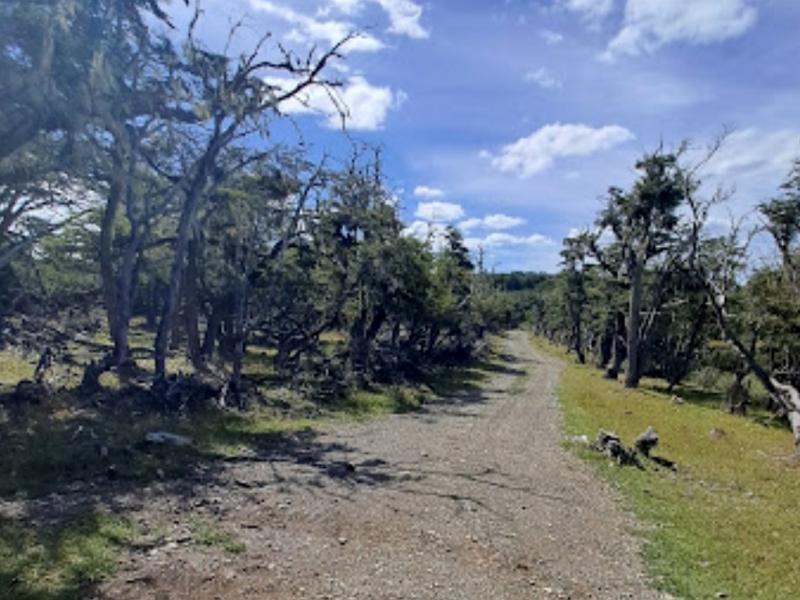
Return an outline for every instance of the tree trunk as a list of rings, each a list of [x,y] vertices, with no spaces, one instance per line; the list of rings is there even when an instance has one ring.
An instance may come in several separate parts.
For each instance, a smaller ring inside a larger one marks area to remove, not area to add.
[[[605,378],[616,380],[618,377],[623,363],[627,356],[626,345],[624,340],[626,335],[625,318],[624,314],[619,311],[616,314],[616,322],[615,331],[612,344],[612,366],[607,370]]]
[[[197,286],[198,271],[197,266],[197,240],[193,237],[188,246],[187,265],[185,276],[184,289],[184,325],[186,333],[189,356],[195,371],[204,371],[206,366],[200,342],[199,327],[199,317],[198,298],[199,294]]]
[[[157,382],[166,379],[166,359],[170,344],[175,312],[178,307],[188,245],[195,218],[202,199],[206,192],[207,182],[212,160],[211,156],[206,156],[198,166],[198,170],[187,193],[181,213],[176,239],[174,245],[174,256],[170,271],[169,286],[164,302],[154,346],[154,357],[155,369],[154,378]]]
[[[138,276],[137,269],[141,249],[143,233],[141,225],[135,213],[132,183],[134,175],[135,164],[132,160],[126,193],[126,208],[127,216],[131,229],[125,248],[118,278],[117,289],[117,318],[111,333],[114,344],[114,362],[117,367],[123,366],[129,359],[129,340],[130,322],[133,310],[133,296]]]
[[[206,322],[206,326],[201,351],[204,363],[213,358],[215,354],[220,328],[221,320],[220,310],[216,306],[212,306],[210,314],[207,315]]]
[[[247,336],[247,307],[248,283],[246,274],[243,274],[237,288],[235,299],[235,311],[233,327],[234,344],[232,356],[232,370],[231,383],[230,387],[236,399],[238,408],[243,410],[246,406],[243,394],[242,381],[242,366],[245,350],[245,344]]]
[[[606,329],[600,337],[598,344],[596,367],[599,369],[605,369],[612,357],[612,351],[614,343],[615,333],[613,329],[608,327]]]
[[[433,324],[430,328],[425,351],[426,356],[431,357],[433,354],[437,344],[440,333],[440,329],[438,324]]]
[[[113,250],[114,224],[124,192],[125,193],[123,180],[121,176],[115,176],[111,183],[108,197],[101,221],[99,243],[99,259],[102,291],[109,330],[113,338],[114,334],[118,329],[117,325],[119,320],[117,281],[114,275],[113,258]],[[113,168],[117,174],[122,170],[121,160],[115,156],[113,162]],[[114,339],[115,345],[115,355],[116,353],[116,339]]]
[[[641,377],[642,360],[640,342],[640,329],[643,276],[643,264],[636,255],[630,260],[630,279],[631,285],[628,318],[627,343],[628,365],[625,378],[625,388],[637,388]]]

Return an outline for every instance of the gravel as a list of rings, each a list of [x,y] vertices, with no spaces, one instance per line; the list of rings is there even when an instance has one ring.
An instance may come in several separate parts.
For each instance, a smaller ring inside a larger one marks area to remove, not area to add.
[[[532,349],[524,332],[512,332],[502,339],[505,364],[479,389],[428,407],[424,412],[333,426],[318,432],[302,432],[286,439],[280,449],[260,457],[224,463],[214,475],[216,483],[187,490],[146,489],[136,495],[135,519],[143,531],[161,531],[165,544],[154,551],[129,551],[118,573],[100,589],[101,597],[119,599],[159,598],[180,599],[408,599],[477,600],[539,598],[649,599],[666,597],[653,591],[643,573],[635,522],[619,508],[615,493],[581,462],[561,446],[561,420],[553,390],[561,370],[558,362]],[[193,543],[186,533],[187,523],[209,522],[244,543],[244,553],[232,554],[222,548]]]

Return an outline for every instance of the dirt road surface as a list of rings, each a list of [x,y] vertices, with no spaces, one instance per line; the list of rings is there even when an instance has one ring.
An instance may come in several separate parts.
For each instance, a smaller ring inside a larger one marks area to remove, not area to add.
[[[119,509],[130,512],[139,529],[153,535],[153,544],[142,543],[126,553],[118,573],[98,591],[98,597],[129,600],[288,599],[371,599],[516,600],[531,598],[661,598],[648,585],[639,556],[634,522],[621,509],[613,491],[561,445],[560,417],[554,392],[560,371],[558,362],[532,349],[524,332],[512,332],[502,339],[503,364],[482,387],[422,411],[293,434],[265,454],[227,462],[214,473],[212,485],[153,486],[119,500]]]

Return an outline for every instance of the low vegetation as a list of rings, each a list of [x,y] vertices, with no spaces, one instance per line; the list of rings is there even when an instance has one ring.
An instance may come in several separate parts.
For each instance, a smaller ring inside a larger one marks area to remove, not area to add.
[[[570,444],[620,490],[627,505],[642,522],[647,564],[659,587],[681,598],[792,598],[800,585],[800,555],[795,551],[800,525],[793,517],[795,499],[800,492],[800,463],[795,459],[792,435],[782,426],[772,426],[728,414],[719,407],[725,403],[724,394],[717,395],[717,402],[675,404],[659,382],[644,380],[642,389],[632,390],[605,378],[595,367],[579,365],[556,348],[538,340],[537,344],[559,355],[566,363],[558,390],[569,436],[595,436],[599,429],[613,431],[629,444],[650,425],[657,429],[661,441],[655,453],[676,462],[678,471],[626,468],[617,467],[579,443]]]
[[[132,542],[134,534],[132,526],[123,519],[99,512],[90,512],[68,524],[52,528],[41,527],[35,528],[21,526],[4,519],[0,519],[0,597],[18,600],[78,600],[85,597],[86,587],[100,581],[112,572],[116,565],[118,546]]]

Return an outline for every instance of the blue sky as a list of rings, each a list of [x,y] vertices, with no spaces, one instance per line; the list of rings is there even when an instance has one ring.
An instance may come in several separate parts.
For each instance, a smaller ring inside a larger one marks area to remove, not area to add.
[[[556,270],[561,240],[572,230],[590,225],[608,186],[630,184],[636,157],[664,141],[668,147],[689,138],[700,148],[727,126],[734,132],[705,173],[709,186],[721,183],[736,190],[732,200],[714,216],[721,222],[733,215],[744,215],[777,188],[800,149],[800,2],[789,0],[204,0],[202,34],[212,47],[223,44],[230,22],[245,19],[239,41],[244,47],[265,31],[273,31],[276,40],[301,51],[315,44],[322,49],[353,29],[364,33],[348,47],[346,60],[336,65],[335,75],[344,83],[340,97],[349,107],[348,136],[382,147],[387,177],[398,197],[409,235],[425,236],[449,223],[461,227],[472,248],[485,247],[488,266],[500,270]],[[284,107],[294,118],[305,141],[319,151],[346,152],[348,138],[341,131],[326,96],[317,93],[306,100],[313,110],[297,105]],[[176,22],[185,23],[186,15],[177,10]]]

